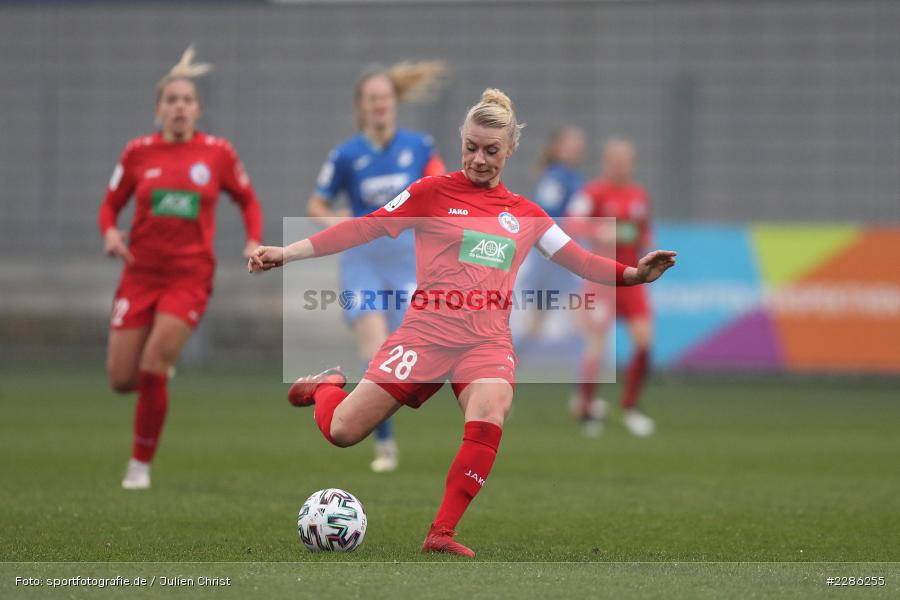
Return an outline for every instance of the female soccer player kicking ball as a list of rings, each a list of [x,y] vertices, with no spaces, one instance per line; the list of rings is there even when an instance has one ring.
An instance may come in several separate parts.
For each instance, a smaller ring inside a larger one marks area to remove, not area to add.
[[[335,210],[331,207],[342,193],[346,195],[353,217],[363,216],[379,208],[422,176],[444,174],[444,164],[435,151],[431,135],[397,128],[397,106],[399,102],[424,98],[444,72],[444,64],[438,61],[422,62],[401,62],[387,69],[373,68],[363,73],[356,85],[355,108],[359,133],[332,150],[320,173],[316,189],[308,203],[308,214],[324,225],[332,225],[350,217],[347,210]],[[342,253],[340,264],[341,290],[360,292],[364,290],[412,293],[416,286],[415,259],[412,231],[393,239],[384,239]],[[404,311],[396,306],[364,308],[361,302],[345,307],[345,316],[356,334],[360,356],[366,365],[388,336],[401,322]],[[398,450],[392,434],[390,420],[386,420],[375,429],[375,458],[370,467],[376,472],[394,471],[398,465]]]
[[[488,89],[468,112],[461,128],[463,171],[419,180],[382,208],[366,216],[346,221],[286,247],[260,247],[248,262],[248,271],[264,271],[293,261],[337,253],[384,235],[396,236],[407,227],[415,230],[418,289],[399,329],[388,338],[372,360],[364,378],[349,395],[342,388],[347,380],[338,367],[297,381],[289,397],[295,405],[315,405],[314,419],[326,439],[339,447],[350,446],[365,438],[379,423],[403,406],[418,407],[450,379],[465,419],[462,445],[448,472],[443,502],[422,546],[424,551],[474,556],[474,551],[455,541],[454,528],[488,476],[500,442],[504,420],[512,404],[516,360],[508,323],[512,303],[503,301],[513,288],[516,273],[531,247],[536,245],[547,257],[585,278],[610,284],[631,285],[654,281],[675,263],[675,252],[654,251],[632,268],[588,252],[571,240],[538,205],[507,190],[500,181],[501,170],[517,146],[520,130],[510,99],[499,90]]]
[[[132,453],[122,485],[126,489],[150,488],[150,464],[156,451],[168,405],[168,373],[204,312],[212,289],[215,261],[213,246],[216,200],[223,189],[239,205],[246,229],[245,258],[258,248],[262,227],[262,212],[250,182],[232,145],[226,140],[196,131],[196,124],[201,115],[201,105],[193,78],[209,71],[209,65],[192,64],[193,49],[189,47],[178,64],[157,86],[156,118],[162,131],[132,140],[125,149],[113,173],[98,216],[106,254],[124,259],[125,267],[114,299],[108,348],[107,369],[111,387],[118,393],[138,392]],[[136,204],[128,246],[116,224],[118,215],[133,194]]]

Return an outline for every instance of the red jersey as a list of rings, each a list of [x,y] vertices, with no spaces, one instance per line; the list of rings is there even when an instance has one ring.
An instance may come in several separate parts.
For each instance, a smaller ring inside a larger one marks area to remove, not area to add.
[[[650,244],[650,220],[649,199],[643,188],[637,184],[617,185],[602,179],[595,179],[587,184],[574,199],[569,209],[569,215],[576,217],[611,217],[616,219],[616,258],[619,262],[635,267]]]
[[[507,339],[510,335],[508,320],[512,307],[511,296],[517,272],[532,246],[541,240],[546,254],[551,255],[569,240],[544,210],[530,200],[511,192],[501,184],[491,189],[475,186],[460,171],[451,174],[420,179],[388,204],[364,217],[354,220],[367,229],[362,235],[369,239],[382,235],[398,236],[403,229],[414,228],[415,236],[418,290],[411,299],[401,328],[414,331],[437,344],[448,346],[462,346],[480,343],[487,339]],[[318,240],[323,240],[321,234],[312,238],[314,249]],[[555,233],[544,236],[552,227]]]
[[[116,225],[117,216],[133,194],[137,200],[129,238],[129,248],[135,259],[135,266],[157,270],[182,267],[186,264],[214,264],[215,209],[220,191],[226,191],[241,209],[247,240],[262,240],[262,213],[253,188],[236,152],[226,139],[197,132],[190,140],[182,143],[166,142],[160,133],[134,139],[126,147],[114,171],[98,216],[101,233]]]

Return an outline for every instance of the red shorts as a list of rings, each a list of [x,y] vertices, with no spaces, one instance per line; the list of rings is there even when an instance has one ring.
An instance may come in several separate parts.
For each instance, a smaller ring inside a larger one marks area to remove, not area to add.
[[[587,314],[587,325],[596,330],[605,331],[612,323],[614,318],[622,319],[641,318],[646,318],[650,316],[650,307],[646,289],[643,285],[615,287],[615,295],[595,289],[601,284],[588,283],[585,288],[585,294],[595,293],[598,300],[596,307]]]
[[[206,310],[209,298],[212,293],[212,269],[202,269],[176,276],[159,274],[153,271],[125,268],[112,305],[111,329],[143,328],[151,326],[156,313],[166,313],[178,317],[193,328],[197,326]]]
[[[383,344],[370,363],[364,377],[376,383],[390,394],[399,402],[413,408],[418,408],[442,387],[449,378],[457,398],[472,381],[483,378],[502,378],[514,386],[517,357],[509,340],[491,340],[472,346],[444,346],[423,338],[415,332],[406,330],[401,326]]]

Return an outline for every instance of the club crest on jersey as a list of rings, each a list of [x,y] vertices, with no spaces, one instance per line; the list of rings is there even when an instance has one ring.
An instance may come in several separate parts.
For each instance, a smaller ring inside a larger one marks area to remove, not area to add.
[[[519,222],[515,216],[504,210],[498,217],[499,222],[502,227],[510,233],[517,234],[520,230],[520,226]]]
[[[198,162],[191,166],[190,171],[190,177],[194,185],[203,186],[209,183],[211,176],[210,168],[204,162]]]

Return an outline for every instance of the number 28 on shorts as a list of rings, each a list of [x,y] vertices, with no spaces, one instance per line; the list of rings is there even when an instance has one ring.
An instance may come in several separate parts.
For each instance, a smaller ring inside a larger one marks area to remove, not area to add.
[[[387,373],[392,373],[398,380],[405,381],[409,375],[418,358],[416,351],[411,349],[404,350],[403,345],[398,345],[390,350],[388,358],[379,366],[380,370]]]

